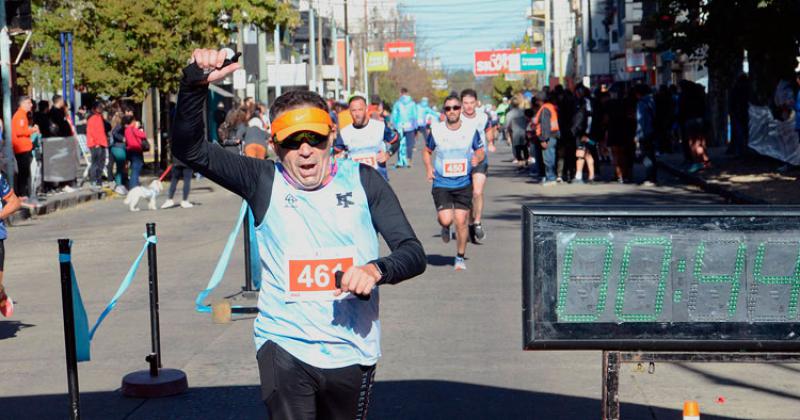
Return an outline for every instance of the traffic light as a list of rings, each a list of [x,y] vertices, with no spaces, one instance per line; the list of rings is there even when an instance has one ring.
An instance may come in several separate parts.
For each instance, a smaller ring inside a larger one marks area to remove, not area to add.
[[[32,29],[31,0],[5,0],[6,24],[11,32],[28,30]]]

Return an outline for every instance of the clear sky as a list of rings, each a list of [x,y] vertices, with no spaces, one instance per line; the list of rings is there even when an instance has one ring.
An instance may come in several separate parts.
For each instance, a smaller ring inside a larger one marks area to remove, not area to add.
[[[521,40],[530,24],[524,15],[531,4],[531,0],[400,0],[399,4],[403,13],[413,15],[417,21],[417,35],[427,47],[431,48],[434,56],[439,56],[445,69],[451,70],[460,69],[472,69],[474,51],[496,49]]]

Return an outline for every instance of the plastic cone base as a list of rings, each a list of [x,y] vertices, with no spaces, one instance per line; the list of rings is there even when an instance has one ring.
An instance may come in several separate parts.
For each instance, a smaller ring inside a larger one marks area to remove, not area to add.
[[[699,407],[697,401],[690,401],[688,400],[684,402],[683,413],[683,420],[699,420],[700,416]]]
[[[143,370],[130,373],[125,376],[122,380],[122,394],[128,397],[141,398],[154,398],[170,396],[180,394],[186,392],[188,388],[188,383],[186,375],[183,371],[175,369],[159,369],[159,376],[151,376],[149,370]]]

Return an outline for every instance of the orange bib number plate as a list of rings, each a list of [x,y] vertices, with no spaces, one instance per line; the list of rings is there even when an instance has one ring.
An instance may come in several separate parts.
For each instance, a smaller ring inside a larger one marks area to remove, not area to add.
[[[290,258],[288,262],[288,273],[289,277],[286,292],[286,301],[323,301],[334,300],[346,297],[347,293],[336,297],[332,294],[336,290],[335,281],[335,275],[337,271],[345,272],[355,264],[352,256],[339,256],[333,251],[334,255],[322,253],[318,256],[301,258]]]
[[[467,168],[468,163],[467,159],[446,159],[443,161],[444,177],[453,177],[466,176],[468,167]]]
[[[356,162],[365,164],[375,168],[377,167],[377,154],[359,154],[357,155],[351,155],[351,159]]]

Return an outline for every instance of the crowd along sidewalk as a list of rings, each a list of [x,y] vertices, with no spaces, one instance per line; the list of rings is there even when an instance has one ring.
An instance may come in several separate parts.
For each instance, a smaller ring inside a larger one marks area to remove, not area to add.
[[[736,204],[800,204],[800,194],[798,194],[798,179],[800,179],[800,168],[788,166],[778,161],[752,153],[746,156],[738,157],[727,154],[725,146],[708,150],[712,165],[710,168],[695,172],[690,172],[690,163],[686,163],[682,153],[663,154],[658,159],[659,167],[689,184],[697,185],[707,192],[717,194]]]

